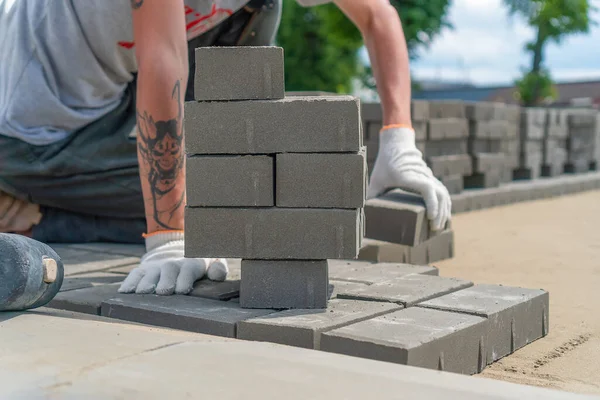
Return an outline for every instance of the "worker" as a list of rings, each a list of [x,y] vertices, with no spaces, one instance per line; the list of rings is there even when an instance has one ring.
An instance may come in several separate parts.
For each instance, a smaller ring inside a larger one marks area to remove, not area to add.
[[[20,233],[44,242],[81,242],[104,241],[145,244],[146,250],[139,266],[128,275],[118,291],[125,293],[189,294],[195,281],[206,276],[215,281],[225,280],[229,269],[225,259],[185,259],[184,254],[184,219],[185,193],[183,123],[185,101],[193,100],[194,49],[205,46],[273,45],[281,14],[281,0],[68,0],[0,0],[0,232]],[[451,203],[448,191],[433,175],[416,146],[410,111],[410,81],[408,53],[399,15],[388,0],[332,0],[361,31],[372,62],[383,110],[383,128],[380,133],[380,146],[368,188],[369,199],[391,188],[402,188],[423,195],[432,229],[442,229],[450,217]],[[318,6],[328,0],[297,0],[302,6]]]

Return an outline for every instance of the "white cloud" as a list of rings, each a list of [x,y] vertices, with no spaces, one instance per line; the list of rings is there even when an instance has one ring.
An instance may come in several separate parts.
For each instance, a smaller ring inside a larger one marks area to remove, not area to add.
[[[500,0],[454,0],[450,10],[449,19],[454,26],[454,30],[446,30],[434,42],[430,48],[420,53],[420,57],[411,67],[416,78],[432,79],[463,80],[468,77],[473,83],[483,85],[510,84],[521,72],[521,68],[530,64],[530,57],[523,49],[525,43],[533,38],[534,32],[519,17],[509,18]],[[546,64],[555,78],[561,80],[600,79],[600,53],[597,49],[600,41],[600,27],[594,27],[590,34],[570,37],[559,45],[549,44],[546,50]],[[591,0],[592,4],[600,8],[600,0]],[[596,20],[600,20],[600,15],[595,15]]]

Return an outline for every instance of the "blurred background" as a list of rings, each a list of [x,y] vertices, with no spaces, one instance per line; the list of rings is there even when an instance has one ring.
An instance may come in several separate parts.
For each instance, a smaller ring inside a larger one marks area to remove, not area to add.
[[[390,0],[401,15],[411,58],[411,73],[413,80],[413,98],[430,100],[453,99],[472,101],[491,101],[530,106],[536,105],[600,107],[600,26],[596,23],[599,19],[600,0]],[[354,94],[366,101],[378,101],[375,85],[369,66],[369,59],[360,34],[353,24],[332,4],[311,8],[302,8],[293,0],[284,0],[283,16],[276,43],[285,49],[286,91],[322,91]]]

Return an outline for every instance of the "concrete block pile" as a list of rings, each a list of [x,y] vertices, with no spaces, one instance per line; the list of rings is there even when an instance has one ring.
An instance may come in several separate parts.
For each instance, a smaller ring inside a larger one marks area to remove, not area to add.
[[[598,128],[597,126],[598,112],[594,110],[582,109],[574,109],[569,112],[568,119],[567,156],[567,161],[565,165],[565,172],[570,173],[580,173],[588,171],[595,167],[595,163],[598,159],[596,157],[598,143],[596,143],[597,133]]]
[[[523,108],[521,111],[521,127],[519,137],[519,152],[520,162],[519,167],[513,171],[514,179],[535,179],[541,176],[541,171],[543,160],[544,141],[547,123],[548,114],[547,109],[541,108]]]
[[[557,176],[563,173],[565,165],[567,162],[567,140],[569,131],[568,122],[568,110],[556,109],[547,109],[547,122],[543,145],[543,153],[541,171],[541,175],[545,177],[552,177]]]
[[[461,193],[464,186],[464,176],[472,174],[472,161],[467,152],[469,128],[464,102],[448,101],[440,101],[438,102],[429,102],[429,118],[427,124],[427,143],[425,149],[425,158],[434,175],[445,185],[451,194]]]
[[[283,49],[276,47],[196,48],[195,101],[185,103],[186,167],[187,202],[185,219],[186,235],[185,257],[217,257],[242,259],[240,301],[241,308],[326,308],[328,292],[328,274],[327,259],[353,259],[357,257],[363,236],[363,209],[367,183],[366,151],[362,144],[359,100],[350,96],[284,96]]]

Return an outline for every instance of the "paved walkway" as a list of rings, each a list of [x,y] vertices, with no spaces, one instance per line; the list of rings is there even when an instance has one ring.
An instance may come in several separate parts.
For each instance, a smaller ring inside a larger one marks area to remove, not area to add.
[[[273,344],[243,341],[117,322],[96,317],[40,308],[33,312],[0,315],[0,397],[10,399],[115,399],[119,398],[170,399],[202,398],[239,399],[435,399],[577,399],[585,397],[555,391],[416,368]]]
[[[487,368],[480,376],[539,386],[564,389],[569,391],[600,394],[600,190],[551,199],[518,204],[456,215],[453,220],[456,250],[454,259],[436,263],[442,276],[458,277],[480,283],[496,283],[533,288],[542,288],[550,292],[550,334]]]

